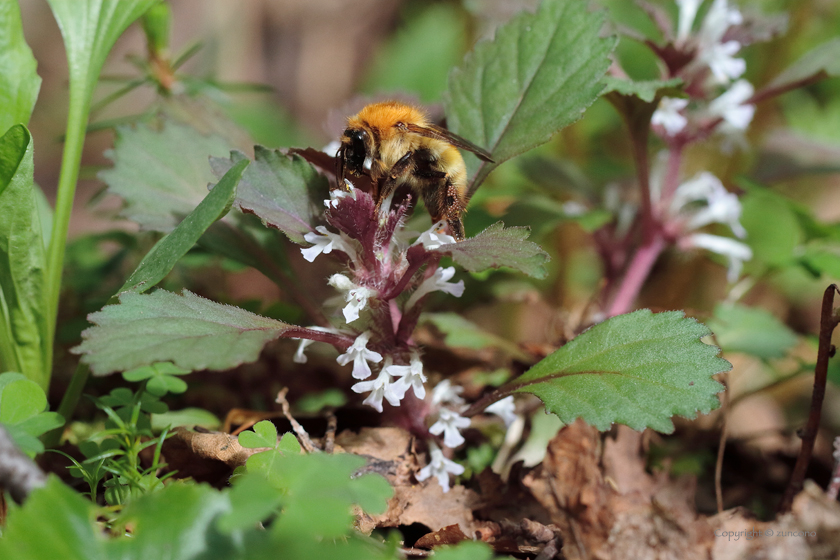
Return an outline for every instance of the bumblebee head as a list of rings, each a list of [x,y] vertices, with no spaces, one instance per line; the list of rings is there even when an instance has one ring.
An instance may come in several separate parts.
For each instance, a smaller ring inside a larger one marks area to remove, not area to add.
[[[369,171],[370,164],[365,162],[371,157],[368,147],[370,141],[370,137],[367,131],[362,128],[347,128],[341,138],[341,146],[338,153],[339,163],[340,179],[347,173],[355,177],[359,177]]]

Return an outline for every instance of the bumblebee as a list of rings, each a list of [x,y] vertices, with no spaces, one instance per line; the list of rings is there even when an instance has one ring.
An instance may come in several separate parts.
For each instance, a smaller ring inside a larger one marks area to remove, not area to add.
[[[470,151],[486,162],[493,162],[490,154],[483,149],[431,122],[422,110],[394,101],[366,105],[357,115],[349,117],[347,127],[340,140],[341,144],[337,154],[337,175],[340,185],[349,177],[369,176],[373,184],[377,213],[384,203],[387,209],[397,188],[405,184],[422,197],[434,223],[446,219],[451,235],[458,241],[464,240],[464,230],[461,217],[465,211],[467,200],[467,176],[465,164],[458,148]]]

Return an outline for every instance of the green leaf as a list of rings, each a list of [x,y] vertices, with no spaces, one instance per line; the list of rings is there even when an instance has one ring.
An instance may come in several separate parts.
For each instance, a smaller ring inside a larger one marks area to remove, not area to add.
[[[827,77],[833,77],[840,76],[840,58],[838,54],[840,50],[840,36],[819,45],[804,55],[780,74],[768,85],[765,89],[777,89],[786,87],[808,79],[820,76]]]
[[[645,80],[639,81],[627,80],[608,76],[603,79],[606,87],[603,93],[605,95],[614,92],[619,95],[624,96],[633,96],[638,98],[642,101],[648,103],[658,102],[663,96],[677,96],[681,93],[678,88],[683,82],[681,78],[673,78],[669,80]]]
[[[229,211],[235,195],[238,182],[249,162],[243,159],[232,167],[201,202],[174,230],[158,241],[123,285],[119,292],[131,291],[141,293],[151,289],[166,276],[180,259],[191,249],[206,230]]]
[[[241,446],[247,448],[275,448],[277,445],[277,433],[276,428],[271,422],[263,420],[254,425],[253,430],[244,431],[238,435],[238,439]]]
[[[715,334],[716,341],[725,352],[743,352],[763,359],[782,358],[798,341],[797,335],[771,313],[763,309],[736,304],[719,303],[715,308],[713,318],[707,323]]]
[[[255,146],[255,160],[244,173],[238,189],[235,205],[244,212],[254,214],[260,218],[265,225],[279,229],[293,241],[300,244],[304,243],[304,234],[310,232],[323,212],[323,200],[328,198],[328,180],[299,155],[288,156],[277,150],[269,150],[261,146]],[[224,172],[233,164],[246,157],[241,153],[233,152],[230,160],[214,158],[210,161],[217,174]]]
[[[48,0],[63,36],[70,75],[71,96],[86,100],[88,104],[106,58],[117,39],[129,25],[159,0]]]
[[[492,153],[495,164],[480,163],[473,154],[465,154],[468,168],[472,178],[471,193],[496,165],[548,141],[557,131],[577,120],[586,108],[594,102],[603,89],[602,78],[610,64],[608,57],[616,43],[615,37],[599,38],[604,22],[604,13],[591,11],[586,2],[563,0],[544,0],[536,14],[522,13],[496,30],[494,40],[479,42],[465,58],[463,64],[450,73],[448,91],[444,98],[448,128]]]
[[[83,343],[71,351],[84,355],[82,360],[89,365],[94,375],[103,375],[116,371],[123,371],[161,361],[170,361],[178,366],[192,371],[205,369],[222,370],[231,368],[245,362],[255,361],[265,343],[281,336],[288,330],[298,328],[279,321],[262,317],[239,308],[214,302],[185,291],[180,295],[158,289],[151,294],[137,294],[129,292],[120,295],[120,304],[107,306],[87,317],[95,326],[83,331]]]
[[[415,92],[423,102],[436,102],[446,87],[448,73],[460,60],[466,46],[465,41],[466,33],[464,17],[458,7],[448,4],[430,4],[420,13],[408,18],[403,28],[398,29],[389,41],[378,49],[373,64],[364,81],[363,91],[373,94],[387,91],[398,92]]]
[[[791,262],[804,236],[795,211],[785,198],[760,187],[753,186],[741,199],[742,209],[741,222],[748,233],[745,241],[752,249],[755,262],[778,267],[787,265]],[[755,266],[749,262],[746,266]]]
[[[702,343],[699,339],[711,333],[705,326],[677,311],[654,314],[647,310],[640,310],[629,314],[614,317],[589,329],[543,360],[513,382],[515,391],[533,393],[544,402],[547,410],[555,414],[567,425],[579,417],[600,430],[605,430],[613,423],[622,423],[638,430],[648,427],[667,433],[673,432],[672,415],[694,417],[697,411],[707,413],[720,405],[715,394],[724,389],[711,376],[731,369],[731,364],[717,356],[719,348]]]
[[[237,544],[234,539],[222,537],[215,528],[218,519],[230,511],[230,505],[226,495],[204,484],[171,484],[154,493],[145,495],[131,501],[117,520],[119,524],[131,523],[133,528],[131,536],[112,540],[108,544],[109,558],[134,559],[180,559],[210,557],[215,559],[244,558],[236,553]]]
[[[0,368],[19,371],[46,389],[49,377],[48,365],[52,351],[52,344],[48,332],[48,321],[44,291],[46,259],[46,252],[42,234],[38,196],[33,179],[33,147],[29,131],[22,125],[16,125],[0,138],[0,302]]]
[[[32,381],[13,373],[3,373],[0,377],[7,377],[6,381],[0,388],[0,423],[14,425],[32,417],[43,411],[47,405],[47,399],[41,387]],[[7,378],[14,376],[11,380]]]
[[[427,320],[446,335],[445,340],[446,345],[450,347],[478,350],[486,348],[499,348],[515,359],[528,363],[534,361],[515,344],[506,339],[482,330],[479,326],[456,313],[430,313],[423,315],[423,319]]]
[[[300,443],[295,435],[287,431],[281,438],[277,445],[277,450],[283,453],[300,454],[302,450]]]
[[[232,488],[228,494],[232,508],[217,519],[217,526],[220,531],[228,534],[237,529],[245,529],[256,526],[260,522],[269,518],[278,508],[283,497],[281,492],[269,484],[265,477],[249,474],[236,477]]]
[[[209,430],[217,430],[222,426],[222,422],[215,415],[208,411],[200,408],[190,407],[174,411],[170,411],[162,414],[153,414],[151,420],[151,424],[153,431],[157,433],[168,427],[186,426],[188,427],[199,426]]]
[[[4,133],[15,124],[28,124],[40,88],[41,80],[36,71],[37,63],[24,38],[18,2],[6,1],[0,3],[0,133]]]
[[[840,244],[836,241],[815,240],[805,245],[804,250],[800,260],[804,267],[818,276],[824,274],[832,278],[840,278]]]
[[[476,236],[459,243],[444,245],[433,251],[451,256],[454,261],[470,272],[480,272],[489,268],[509,267],[536,278],[544,278],[547,274],[544,265],[550,259],[549,255],[536,244],[527,240],[530,229],[526,227],[518,227],[504,228],[503,222],[497,222]]]
[[[48,559],[77,560],[103,560],[109,557],[103,554],[103,540],[98,537],[102,530],[93,524],[96,508],[91,502],[62,483],[55,475],[50,475],[45,486],[32,492],[21,508],[10,508],[0,543],[0,558],[20,560],[44,560]]]
[[[117,128],[115,148],[105,154],[115,162],[113,168],[99,172],[98,177],[108,185],[108,191],[126,200],[122,215],[137,223],[144,229],[165,232],[169,232],[207,196],[207,185],[216,181],[209,163],[209,156],[227,156],[231,148],[230,143],[220,137],[203,135],[191,127],[165,120],[162,129],[156,130],[145,124]]]

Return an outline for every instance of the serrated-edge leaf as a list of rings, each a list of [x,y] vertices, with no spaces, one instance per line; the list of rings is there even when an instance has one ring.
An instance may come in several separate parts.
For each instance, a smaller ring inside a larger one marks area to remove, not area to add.
[[[18,1],[0,1],[0,135],[16,124],[24,124],[28,123],[40,89],[41,79],[36,73],[37,63],[24,37]],[[2,182],[0,182],[0,192],[2,192]]]
[[[193,211],[171,232],[157,242],[126,281],[119,292],[131,291],[141,293],[151,289],[169,273],[178,261],[191,249],[206,230],[229,211],[236,192],[236,187],[244,170],[250,164],[246,159],[234,165]]]
[[[255,157],[253,162],[243,174],[234,204],[244,212],[253,214],[260,218],[263,224],[281,230],[293,243],[304,244],[304,234],[312,231],[321,213],[321,201],[328,197],[328,180],[308,162],[298,154],[288,155],[278,150],[270,150],[261,146],[255,146]],[[217,174],[227,169],[233,162],[240,161],[245,155],[232,151],[230,160],[215,158],[210,160]]]
[[[251,313],[240,308],[207,300],[186,290],[180,295],[162,289],[149,294],[124,293],[119,296],[120,304],[106,306],[100,311],[89,315],[88,319],[95,325],[82,332],[83,342],[71,351],[83,355],[82,360],[89,365],[95,375],[128,370],[157,362],[170,361],[178,366],[192,371],[205,369],[223,370],[257,359],[262,348],[266,343],[297,327]]]
[[[794,332],[771,313],[764,309],[737,304],[718,303],[715,307],[713,317],[707,322],[716,335],[716,342],[725,352],[743,352],[763,359],[782,358],[799,340]]]
[[[613,423],[622,423],[639,430],[648,427],[668,434],[673,430],[672,415],[694,417],[697,412],[707,413],[720,404],[715,394],[724,389],[711,376],[731,369],[731,364],[718,356],[719,348],[704,343],[699,339],[711,333],[706,326],[678,311],[653,314],[650,310],[643,309],[629,314],[614,317],[589,329],[540,362],[513,382],[516,391],[536,394],[545,404],[547,410],[555,414],[567,425],[579,417],[600,430],[605,430]]]
[[[116,133],[115,147],[105,153],[114,163],[113,167],[100,172],[97,177],[107,184],[109,192],[122,198],[126,202],[121,214],[140,225],[142,229],[168,233],[207,196],[207,184],[213,182],[215,178],[209,163],[209,157],[227,155],[231,147],[228,141],[216,136],[206,135],[189,126],[166,120],[159,131],[146,124],[118,127]]]
[[[608,56],[616,44],[616,38],[599,37],[604,21],[604,12],[591,12],[586,2],[563,0],[544,0],[536,13],[522,13],[498,29],[492,41],[481,41],[450,74],[448,91],[444,97],[448,125],[451,130],[492,153],[497,164],[481,164],[473,154],[464,154],[472,180],[471,193],[495,165],[548,141],[556,132],[580,118],[584,110],[596,100],[603,88],[602,78],[610,64]]]
[[[457,263],[470,272],[480,272],[489,268],[509,267],[536,278],[544,278],[547,273],[544,265],[550,260],[549,255],[537,244],[527,240],[531,229],[527,227],[515,227],[505,228],[503,222],[497,222],[475,236],[459,243],[446,244],[432,251],[450,256]]]

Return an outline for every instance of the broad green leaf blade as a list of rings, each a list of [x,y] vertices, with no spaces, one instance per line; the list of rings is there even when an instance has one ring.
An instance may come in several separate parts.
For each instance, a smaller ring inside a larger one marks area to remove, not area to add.
[[[0,423],[11,425],[18,424],[35,416],[44,410],[48,404],[44,391],[34,382],[25,378],[11,380],[0,389]],[[8,372],[2,376],[9,376]]]
[[[16,124],[28,124],[40,88],[41,80],[36,71],[37,63],[24,38],[18,2],[6,1],[0,3],[0,135]]]
[[[530,229],[526,227],[518,227],[504,228],[503,222],[497,222],[476,236],[459,243],[443,245],[432,252],[450,255],[454,261],[470,272],[479,272],[490,268],[509,267],[536,278],[544,278],[547,274],[544,264],[550,260],[549,255],[536,244],[526,240],[529,235]]]
[[[771,313],[763,309],[736,304],[719,303],[715,308],[713,318],[708,321],[708,325],[715,334],[715,340],[725,352],[743,352],[763,359],[782,358],[798,342],[798,338],[794,332]]]
[[[781,89],[816,76],[833,77],[840,76],[840,37],[830,40],[816,47],[804,55],[780,74],[768,85],[765,89]]]
[[[99,537],[101,530],[94,525],[96,506],[75,491],[66,486],[55,475],[50,475],[45,486],[32,492],[22,507],[10,509],[0,542],[0,558],[20,560],[44,560],[50,558],[66,560],[98,560],[107,558],[103,553],[104,540]]]
[[[473,349],[478,350],[490,347],[500,349],[517,360],[527,363],[534,360],[520,349],[517,345],[506,339],[483,330],[479,326],[456,313],[429,313],[422,316],[446,335],[445,342],[447,346]]]
[[[238,439],[241,446],[247,448],[265,448],[263,447],[274,448],[277,444],[277,430],[273,423],[266,421],[261,421],[253,426],[253,431],[247,430],[239,434]]]
[[[255,159],[243,175],[237,194],[235,205],[244,212],[254,214],[260,218],[265,225],[279,229],[295,243],[304,244],[304,234],[312,231],[323,209],[322,201],[328,197],[328,180],[309,163],[298,155],[287,156],[278,150],[269,150],[260,146],[255,146]],[[230,160],[212,159],[212,164],[217,173],[225,172],[232,163],[244,158],[243,154],[234,152]]]
[[[271,486],[265,478],[258,475],[246,474],[236,478],[233,486],[228,494],[231,506],[231,510],[219,517],[217,521],[217,527],[224,533],[230,533],[237,529],[248,529],[267,519],[279,508],[282,498],[282,493],[277,489]]]
[[[139,224],[142,229],[159,231],[168,233],[207,196],[207,185],[217,181],[207,160],[212,156],[226,157],[232,148],[228,142],[216,136],[206,136],[191,127],[166,120],[160,130],[155,130],[144,124],[118,128],[114,149],[105,154],[114,161],[114,167],[99,173],[98,177],[108,185],[108,191],[126,200],[122,215]]]
[[[30,134],[23,125],[15,125],[0,140],[0,246],[0,339],[0,367],[21,372],[46,389],[50,373],[47,369],[52,350],[52,344],[48,334],[48,321],[44,291],[46,259],[46,251],[43,239],[37,188],[33,180],[33,148]]]
[[[681,78],[673,78],[669,80],[651,80],[637,81],[621,79],[609,76],[603,79],[606,85],[603,95],[614,92],[620,95],[637,97],[644,102],[651,103],[666,95],[677,95],[680,93],[678,88],[683,82]]]
[[[607,430],[612,423],[622,423],[639,430],[649,427],[668,434],[673,431],[672,416],[679,415],[691,418],[698,412],[707,413],[720,405],[716,395],[724,387],[712,379],[713,375],[730,370],[732,365],[718,356],[719,348],[702,343],[699,339],[711,333],[705,326],[677,311],[654,314],[647,310],[640,310],[629,314],[614,317],[589,329],[543,360],[513,382],[517,392],[535,393],[545,404],[546,408],[568,424],[579,418],[601,430]]]
[[[243,160],[233,166],[202,201],[175,229],[160,240],[143,259],[137,268],[126,281],[119,292],[130,291],[141,293],[152,288],[166,276],[180,259],[191,249],[206,230],[229,211],[242,173],[250,162]]]
[[[87,318],[96,325],[82,332],[83,342],[71,351],[83,355],[82,360],[89,365],[95,375],[128,370],[161,361],[170,361],[180,367],[194,371],[203,369],[222,370],[231,368],[245,362],[255,361],[266,343],[297,327],[251,313],[239,308],[214,302],[200,297],[185,290],[181,296],[161,289],[149,294],[124,293],[119,296],[120,304],[107,306]]]
[[[116,41],[126,28],[158,0],[48,0],[63,36],[70,75],[71,96],[80,95],[89,103],[93,90],[108,54]]]
[[[473,154],[464,154],[472,180],[471,193],[496,165],[548,141],[559,130],[577,120],[585,109],[595,101],[603,88],[602,78],[610,64],[608,57],[616,43],[615,38],[599,38],[604,22],[603,12],[592,12],[586,2],[570,0],[544,0],[536,14],[523,13],[498,29],[493,40],[479,42],[460,66],[450,73],[448,91],[444,98],[448,126],[452,131],[492,153],[497,164],[481,163]]]
[[[798,248],[803,239],[803,232],[792,202],[768,189],[752,186],[741,199],[742,209],[741,222],[748,233],[746,240],[753,252],[753,259],[746,264],[747,269],[758,266],[782,267],[788,265],[798,253]]]

